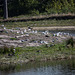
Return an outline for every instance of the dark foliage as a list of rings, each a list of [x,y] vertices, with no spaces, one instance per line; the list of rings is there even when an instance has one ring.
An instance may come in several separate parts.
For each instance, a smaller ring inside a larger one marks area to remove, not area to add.
[[[69,38],[66,42],[66,47],[68,47],[68,45],[71,45],[72,49],[74,46],[74,41],[72,36],[71,38]]]
[[[42,13],[43,14],[53,14],[68,13],[75,13],[75,0],[7,0],[8,2],[8,7],[9,15],[10,17],[14,16],[23,15],[30,14],[37,15]],[[3,16],[3,0],[0,0],[0,16]]]
[[[0,54],[6,54],[6,53],[14,55],[14,47],[13,46],[9,47],[7,47],[6,45],[0,48]]]

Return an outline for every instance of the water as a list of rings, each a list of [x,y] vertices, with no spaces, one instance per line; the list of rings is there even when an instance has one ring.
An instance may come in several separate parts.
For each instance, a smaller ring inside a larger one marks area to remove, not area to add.
[[[2,65],[2,69],[0,66],[0,71],[1,69],[0,74],[1,75],[75,75],[75,59],[71,60],[64,60],[54,61],[40,62],[31,62],[26,64],[22,64],[18,65],[19,64],[15,65],[12,66],[12,65],[6,67],[6,66],[3,67]]]
[[[75,36],[75,30],[64,30],[60,31],[62,30],[59,30],[55,31],[48,31],[51,33],[58,33],[59,32],[68,33],[73,36]]]
[[[70,35],[75,36],[75,30],[49,30],[49,32],[54,34],[55,33],[61,32],[65,33],[69,33]],[[41,30],[38,32],[44,32],[46,30]]]

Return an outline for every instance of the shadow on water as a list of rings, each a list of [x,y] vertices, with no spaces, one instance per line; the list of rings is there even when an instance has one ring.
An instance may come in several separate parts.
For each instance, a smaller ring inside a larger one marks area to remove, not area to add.
[[[59,74],[64,75],[75,75],[75,59],[71,59],[73,60],[60,60],[54,61],[40,62],[32,62],[20,64],[16,64],[15,66],[15,64],[7,65],[0,65],[0,75],[36,75],[34,74],[39,75],[61,75]]]

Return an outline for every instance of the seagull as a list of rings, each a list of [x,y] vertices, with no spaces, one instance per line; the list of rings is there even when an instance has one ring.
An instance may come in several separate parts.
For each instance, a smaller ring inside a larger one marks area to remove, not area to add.
[[[46,41],[43,42],[46,44],[48,44],[48,42]]]
[[[6,29],[6,27],[3,28]]]
[[[17,33],[20,33],[18,30]]]
[[[34,32],[37,33],[37,30]]]
[[[21,34],[24,34],[23,30],[22,32],[21,30]]]
[[[4,25],[1,26],[4,27]]]
[[[25,28],[24,33],[26,33],[26,29]]]

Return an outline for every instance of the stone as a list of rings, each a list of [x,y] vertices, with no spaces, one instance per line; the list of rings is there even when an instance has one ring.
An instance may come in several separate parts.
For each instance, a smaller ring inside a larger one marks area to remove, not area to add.
[[[50,37],[47,35],[45,35],[45,37]]]
[[[0,33],[3,33],[5,31],[2,29],[0,29]]]

